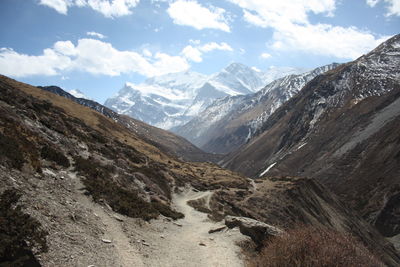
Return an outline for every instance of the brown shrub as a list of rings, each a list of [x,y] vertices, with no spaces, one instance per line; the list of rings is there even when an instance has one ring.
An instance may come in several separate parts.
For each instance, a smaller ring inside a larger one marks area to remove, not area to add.
[[[175,219],[183,218],[183,214],[173,210],[167,205],[157,202],[147,202],[142,199],[135,190],[124,187],[111,178],[111,173],[114,171],[108,166],[103,166],[98,162],[93,159],[86,159],[79,157],[74,157],[75,165],[75,170],[85,177],[83,181],[86,188],[93,197],[94,201],[99,202],[102,200],[106,200],[109,205],[117,212],[132,217],[140,218],[147,220],[157,218],[159,214]]]
[[[8,163],[12,168],[21,169],[25,161],[24,156],[17,141],[13,138],[3,135],[0,131],[0,155],[4,156],[7,160]]]
[[[47,245],[46,240],[47,232],[41,229],[41,225],[40,222],[23,212],[21,206],[17,205],[17,203],[21,195],[14,189],[8,189],[0,197],[0,266],[40,266],[34,256],[32,249],[34,246],[38,252],[47,252]]]
[[[61,166],[65,167],[69,167],[70,165],[68,158],[61,152],[47,145],[46,145],[42,147],[41,152],[41,157],[43,158],[54,162]]]
[[[276,267],[303,266],[308,267],[317,266],[326,267],[341,266],[352,267],[358,266],[363,267],[386,266],[369,252],[367,248],[352,236],[332,230],[318,228],[310,226],[298,226],[284,234],[273,238],[266,243],[258,258],[251,263],[252,266],[261,266]]]

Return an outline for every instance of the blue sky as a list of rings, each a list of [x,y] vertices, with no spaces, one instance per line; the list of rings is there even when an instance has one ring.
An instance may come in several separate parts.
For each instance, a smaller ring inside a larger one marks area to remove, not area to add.
[[[287,66],[311,68],[334,62],[347,62],[367,52],[389,37],[399,33],[400,25],[400,0],[222,0],[218,1],[182,0],[0,0],[0,73],[34,85],[57,85],[67,90],[78,89],[101,103],[116,92],[127,82],[140,83],[148,77],[179,71],[191,70],[206,74],[215,73],[234,61],[265,71],[269,66]]]

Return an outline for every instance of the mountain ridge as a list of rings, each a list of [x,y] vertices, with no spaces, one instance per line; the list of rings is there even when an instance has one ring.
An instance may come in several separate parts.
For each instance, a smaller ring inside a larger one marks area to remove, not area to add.
[[[257,71],[240,63],[233,63],[228,66],[219,72],[208,76],[199,73],[188,71],[160,76],[147,79],[144,83],[138,84],[126,83],[124,87],[114,96],[106,100],[104,105],[116,111],[121,114],[124,114],[161,128],[169,129],[186,122],[203,110],[216,99],[227,96],[242,95],[253,93],[267,84],[270,79],[280,76],[279,68],[274,68],[270,74]],[[305,70],[298,68],[282,68],[286,72],[295,73]]]
[[[400,78],[398,70],[400,63],[400,35],[396,35],[369,53],[352,62],[340,66],[336,69],[316,77],[306,85],[302,91],[283,105],[264,123],[255,137],[239,151],[233,152],[223,159],[223,166],[236,170],[253,177],[259,177],[280,174],[312,177],[320,181],[337,194],[364,218],[389,238],[399,234],[400,219],[394,205],[399,200],[399,157],[400,149],[398,136],[400,121]]]
[[[316,76],[338,66],[340,64],[335,63],[320,67],[305,73],[296,75],[292,74],[273,81],[257,92],[252,94],[241,96],[228,96],[224,98],[216,100],[197,116],[187,123],[181,126],[170,129],[179,135],[183,136],[196,145],[206,151],[213,153],[227,153],[232,151],[248,141],[257,131],[258,127],[281,105],[299,92],[306,83]]]

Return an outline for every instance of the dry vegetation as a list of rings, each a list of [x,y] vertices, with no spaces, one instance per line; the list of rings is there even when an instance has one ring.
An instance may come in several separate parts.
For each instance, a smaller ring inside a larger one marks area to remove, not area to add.
[[[297,226],[296,228],[289,230],[286,234],[273,238],[267,242],[257,258],[253,260],[251,266],[280,267],[302,266],[307,267],[319,266],[324,267],[344,266],[351,267],[369,267],[386,266],[369,252],[367,248],[354,238],[348,235],[333,230],[318,228],[310,226]]]
[[[45,252],[47,249],[46,238],[47,232],[40,229],[42,225],[38,221],[22,211],[22,207],[16,203],[22,195],[16,191],[11,189],[5,191],[0,197],[0,266],[33,266],[31,267],[40,266],[33,255],[33,249],[37,252]]]
[[[32,170],[40,173],[43,168],[49,167],[58,169],[67,168],[72,164],[75,170],[81,176],[88,193],[92,195],[94,200],[101,203],[105,202],[118,212],[133,217],[138,217],[148,220],[156,217],[160,214],[175,219],[181,218],[183,215],[171,209],[169,205],[173,186],[183,186],[188,183],[200,190],[215,189],[230,186],[244,188],[248,188],[248,181],[243,177],[221,169],[214,164],[206,163],[187,163],[166,155],[154,146],[143,141],[132,131],[97,112],[59,96],[5,77],[1,78],[2,94],[0,99],[9,105],[4,107],[3,115],[10,118],[3,118],[0,127],[0,142],[9,144],[0,148],[4,150],[3,156],[11,167],[19,169],[25,166]],[[76,148],[77,142],[87,144],[89,158],[81,153],[82,148]],[[30,126],[25,125],[26,119],[31,120]],[[145,185],[141,188],[137,187],[140,183]],[[13,114],[17,109],[20,115]]]

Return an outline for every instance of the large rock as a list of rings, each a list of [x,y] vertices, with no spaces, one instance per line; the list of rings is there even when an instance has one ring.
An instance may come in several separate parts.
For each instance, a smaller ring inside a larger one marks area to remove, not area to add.
[[[283,233],[283,231],[278,228],[262,222],[247,217],[225,216],[225,222],[226,226],[230,228],[239,227],[240,232],[244,235],[249,236],[257,245],[261,245],[264,240],[272,236],[275,236]]]

